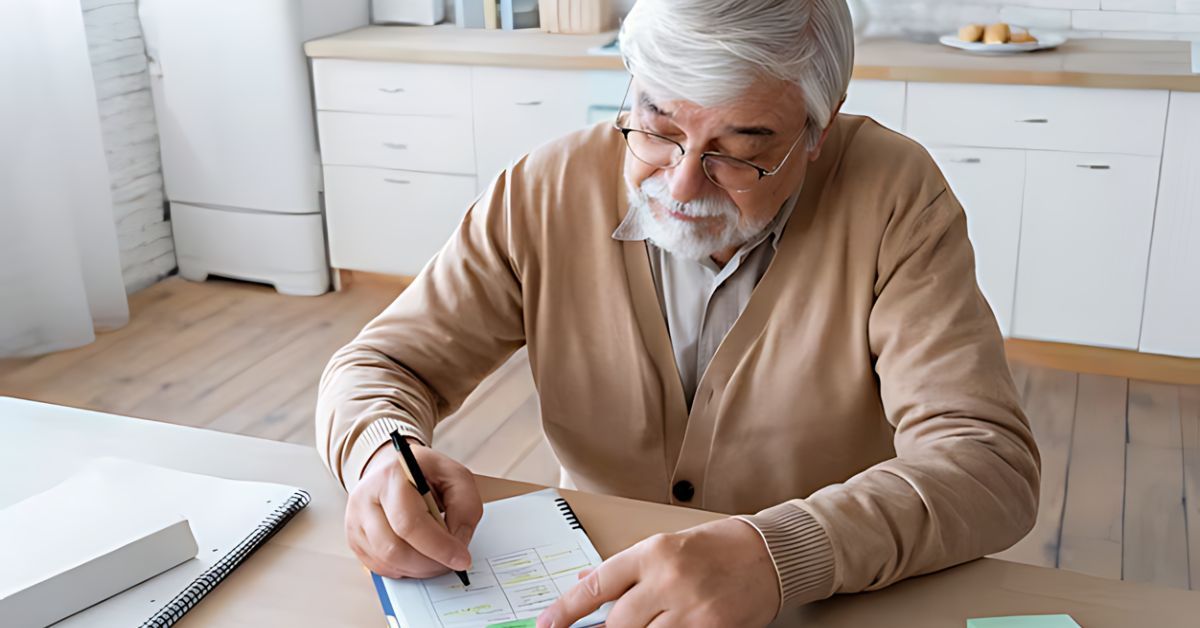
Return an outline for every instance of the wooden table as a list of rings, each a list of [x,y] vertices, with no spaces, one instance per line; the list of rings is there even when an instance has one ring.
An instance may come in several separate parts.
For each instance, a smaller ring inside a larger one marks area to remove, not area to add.
[[[303,487],[311,493],[313,503],[179,622],[183,626],[229,627],[246,626],[384,626],[384,619],[368,576],[345,545],[342,524],[345,495],[322,466],[314,450],[302,446],[20,400],[0,396],[0,508],[54,485],[74,472],[90,456],[119,456],[159,465],[235,479],[270,481]],[[841,596],[811,605],[779,620],[776,624],[830,627],[910,626],[926,628],[962,628],[969,617],[1064,612],[1073,615],[1084,628],[1200,626],[1200,593],[1152,587],[984,558],[953,569],[904,582],[877,593]],[[590,533],[600,553],[606,557],[654,533],[676,530],[720,517],[713,513],[566,490],[562,491]],[[486,500],[524,493],[541,487],[480,476],[479,485]]]

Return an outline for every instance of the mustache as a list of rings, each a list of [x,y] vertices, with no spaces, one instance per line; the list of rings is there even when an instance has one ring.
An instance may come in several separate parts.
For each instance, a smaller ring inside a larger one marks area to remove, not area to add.
[[[729,199],[718,196],[708,196],[686,202],[677,201],[671,196],[669,188],[665,180],[658,175],[645,179],[639,186],[643,199],[654,200],[669,211],[680,213],[690,217],[719,217],[732,215],[737,216],[739,211],[735,204]]]

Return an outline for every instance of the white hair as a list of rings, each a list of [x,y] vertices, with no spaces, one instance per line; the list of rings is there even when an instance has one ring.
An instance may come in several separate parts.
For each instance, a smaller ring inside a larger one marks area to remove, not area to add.
[[[705,108],[731,102],[764,76],[798,85],[807,107],[808,127],[806,145],[813,149],[847,90],[853,69],[854,32],[846,0],[638,0],[620,27],[620,47],[626,68],[642,85],[664,98],[688,100]]]

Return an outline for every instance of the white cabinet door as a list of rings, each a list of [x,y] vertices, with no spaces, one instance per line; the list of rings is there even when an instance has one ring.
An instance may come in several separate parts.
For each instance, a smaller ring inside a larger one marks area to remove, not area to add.
[[[478,185],[480,189],[487,186],[497,173],[515,159],[544,143],[585,126],[588,118],[588,86],[585,73],[577,71],[553,70],[536,70],[480,66],[473,68],[474,129]]]
[[[1106,153],[1123,153],[1153,156],[1161,154],[1168,93],[1160,90],[1106,89],[1044,86],[919,83],[915,82],[908,86],[905,132],[923,143],[934,145],[959,145]]]
[[[967,215],[969,235],[974,249],[977,278],[982,291],[994,311],[1001,330],[1006,336],[1010,334],[1025,176],[1025,151],[967,148],[939,148],[930,150]]]
[[[1200,358],[1200,142],[1200,94],[1173,92],[1171,98],[1161,179],[1151,252],[1146,299],[1140,347],[1141,351],[1196,358]]]
[[[338,268],[402,275],[416,275],[454,232],[475,196],[475,177],[422,173],[373,168],[326,165],[324,169],[326,192],[326,213],[331,265]]]
[[[903,131],[904,118],[905,114],[906,84],[901,81],[863,80],[851,80],[846,99],[841,112],[869,116],[881,124],[895,131]]]
[[[1138,346],[1145,282],[1158,173],[1158,158],[1125,155],[1042,152],[1027,152],[1026,190],[1021,230],[1013,335],[1026,338],[1130,349]]]

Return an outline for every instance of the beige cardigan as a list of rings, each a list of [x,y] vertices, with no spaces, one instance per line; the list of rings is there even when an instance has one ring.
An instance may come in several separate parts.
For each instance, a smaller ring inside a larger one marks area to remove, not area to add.
[[[976,283],[964,213],[923,147],[863,117],[839,115],[819,159],[812,164],[774,260],[702,377],[689,416],[643,242],[618,242],[610,236],[627,210],[622,171],[626,145],[610,124],[602,123],[543,146],[510,167],[474,203],[457,232],[408,289],[331,360],[322,379],[317,410],[317,448],[333,473],[349,489],[393,426],[429,444],[436,422],[456,408],[477,383],[527,343],[547,437],[563,466],[579,489],[734,514],[743,513],[762,532],[778,569],[785,603],[802,603],[837,593],[873,589],[1005,549],[1032,527],[1038,501],[1039,457],[1007,366],[998,326]],[[683,479],[695,485],[695,496],[685,504],[673,497],[672,486]]]

